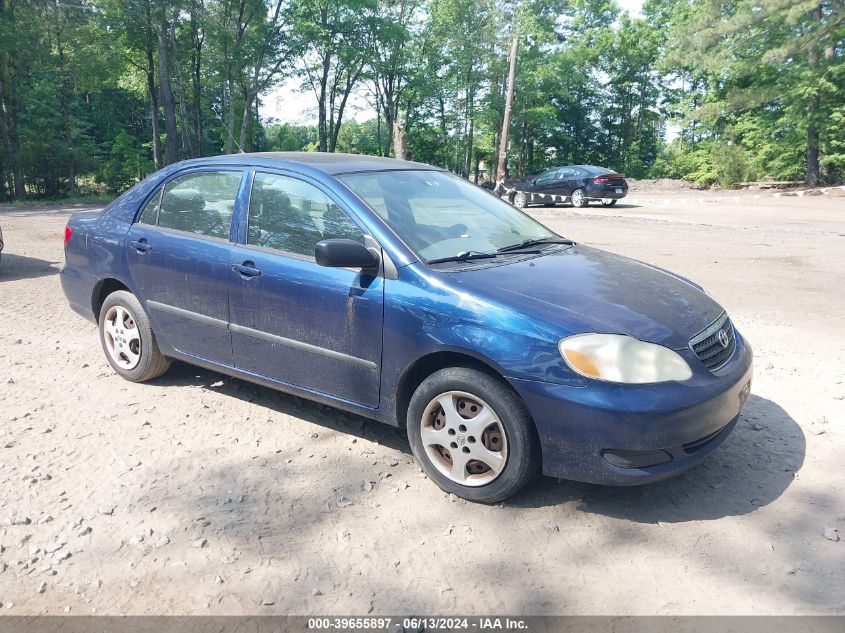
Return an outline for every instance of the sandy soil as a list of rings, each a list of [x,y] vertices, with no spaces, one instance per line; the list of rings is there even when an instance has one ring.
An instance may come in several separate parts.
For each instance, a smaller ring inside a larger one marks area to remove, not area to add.
[[[615,489],[542,480],[500,508],[477,506],[444,496],[415,466],[401,431],[180,363],[152,384],[132,385],[113,375],[101,352],[94,327],[68,309],[56,275],[62,260],[62,230],[70,208],[0,209],[6,244],[0,271],[0,613],[220,614],[281,613],[742,614],[845,613],[845,542],[827,539],[845,535],[845,334],[845,198],[718,197],[689,191],[662,197],[636,193],[614,209],[533,208],[531,213],[569,237],[678,271],[700,282],[724,305],[755,348],[756,372],[753,393],[735,433],[705,464],[675,480],[633,489]]]

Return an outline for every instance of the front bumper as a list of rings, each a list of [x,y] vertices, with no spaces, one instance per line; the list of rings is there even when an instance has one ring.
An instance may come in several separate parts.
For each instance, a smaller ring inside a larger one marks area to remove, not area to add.
[[[702,368],[689,382],[652,385],[624,385],[594,381],[584,388],[536,381],[512,379],[511,383],[523,399],[533,416],[541,444],[544,474],[571,480],[610,485],[635,485],[655,481],[676,475],[699,463],[722,443],[734,428],[749,393],[752,374],[752,351],[743,339],[737,335],[737,349],[731,361],[715,375]],[[616,454],[648,456],[662,451],[664,462],[640,467],[622,467],[609,463],[608,458],[617,463]]]

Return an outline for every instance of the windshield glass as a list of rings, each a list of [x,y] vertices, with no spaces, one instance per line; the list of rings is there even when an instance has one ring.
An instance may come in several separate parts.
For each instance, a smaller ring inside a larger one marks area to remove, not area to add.
[[[388,171],[342,175],[338,178],[373,209],[408,246],[423,260],[441,259],[468,252],[488,253],[529,240],[557,237],[554,233],[507,203],[454,175],[435,171]]]

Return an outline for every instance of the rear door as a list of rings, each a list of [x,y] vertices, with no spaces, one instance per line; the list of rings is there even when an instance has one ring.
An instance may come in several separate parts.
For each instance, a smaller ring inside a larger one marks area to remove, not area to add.
[[[229,366],[233,364],[230,334],[228,330],[229,312],[228,301],[229,267],[233,244],[230,240],[232,218],[243,174],[242,170],[214,169],[200,169],[176,177],[168,182],[149,199],[137,220],[130,229],[126,244],[129,267],[140,299],[153,319],[157,335],[167,344],[183,353]]]
[[[253,178],[248,209],[248,220],[240,231],[238,242],[231,255],[230,288],[231,329],[235,366],[240,369],[309,390],[370,407],[378,406],[382,339],[384,281],[382,277],[359,270],[321,267],[314,260],[315,244],[322,239],[343,238],[365,242],[365,233],[362,227],[324,186],[294,174],[256,171]]]

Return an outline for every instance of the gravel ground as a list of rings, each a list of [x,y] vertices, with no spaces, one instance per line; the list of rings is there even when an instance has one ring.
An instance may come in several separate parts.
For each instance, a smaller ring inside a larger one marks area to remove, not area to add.
[[[845,200],[838,198],[707,197],[688,191],[661,197],[635,193],[615,209],[532,208],[530,212],[569,237],[678,271],[702,283],[724,306],[755,348],[756,373],[752,396],[732,437],[700,467],[676,479],[640,488],[614,489],[541,479],[510,503],[495,507],[473,505],[443,495],[415,466],[401,431],[182,363],[149,385],[129,384],[113,374],[101,353],[94,326],[70,311],[59,287],[63,225],[72,208],[1,208],[0,219],[6,242],[0,275],[0,614],[488,613],[535,614],[845,614],[845,536],[845,368],[845,247]]]

